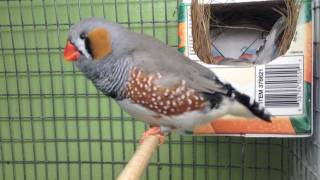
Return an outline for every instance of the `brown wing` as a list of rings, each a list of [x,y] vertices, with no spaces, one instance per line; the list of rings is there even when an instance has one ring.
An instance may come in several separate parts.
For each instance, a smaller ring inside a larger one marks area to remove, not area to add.
[[[185,81],[164,76],[160,73],[152,73],[154,74],[147,73],[135,67],[130,71],[130,79],[127,85],[125,93],[125,97],[130,99],[134,102],[157,113],[169,116],[181,114],[185,112],[197,110],[202,110],[206,107],[206,102],[203,96],[192,89],[193,88],[188,87]],[[168,79],[172,79],[169,82]]]

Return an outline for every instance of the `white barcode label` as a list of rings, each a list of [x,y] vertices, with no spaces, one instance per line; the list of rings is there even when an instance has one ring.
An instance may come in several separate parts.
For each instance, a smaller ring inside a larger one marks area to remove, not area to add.
[[[257,66],[256,71],[256,98],[258,102],[264,105],[271,114],[276,115],[298,115],[303,114],[303,56],[287,56],[278,58],[270,63],[266,65]]]

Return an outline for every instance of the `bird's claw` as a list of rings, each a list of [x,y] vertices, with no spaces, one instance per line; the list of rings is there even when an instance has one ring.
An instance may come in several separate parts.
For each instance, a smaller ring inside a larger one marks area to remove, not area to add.
[[[159,145],[163,144],[165,141],[165,135],[161,132],[161,128],[157,126],[158,127],[153,127],[144,132],[140,140],[140,144],[144,144],[143,143],[146,137],[147,138],[149,136],[157,136],[159,139]]]

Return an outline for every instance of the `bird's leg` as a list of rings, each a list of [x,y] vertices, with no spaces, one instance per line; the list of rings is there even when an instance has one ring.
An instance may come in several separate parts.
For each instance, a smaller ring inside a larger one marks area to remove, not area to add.
[[[148,129],[148,130],[144,132],[140,140],[140,144],[142,144],[143,143],[145,138],[149,136],[154,135],[158,137],[159,139],[159,145],[163,144],[165,140],[165,135],[169,133],[171,130],[171,128],[162,126],[154,126]]]

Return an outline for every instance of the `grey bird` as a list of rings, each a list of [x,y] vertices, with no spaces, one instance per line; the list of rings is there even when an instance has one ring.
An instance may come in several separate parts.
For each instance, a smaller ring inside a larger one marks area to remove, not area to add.
[[[154,38],[144,35],[132,32],[125,28],[115,23],[105,21],[100,19],[90,18],[81,21],[72,26],[69,32],[68,37],[67,44],[64,51],[65,60],[74,61],[79,70],[83,72],[87,78],[91,80],[95,86],[107,96],[114,98],[122,108],[135,118],[143,121],[155,126],[145,133],[143,138],[149,135],[174,131],[182,131],[190,129],[198,125],[210,122],[222,116],[229,114],[243,116],[257,117],[267,122],[271,122],[271,115],[257,102],[245,94],[238,91],[231,85],[223,82],[210,70],[184,56],[174,49]]]
[[[281,55],[280,52],[279,43],[281,36],[284,32],[286,23],[287,20],[285,16],[281,16],[275,23],[269,33],[266,37],[262,46],[257,50],[257,55],[256,53],[253,57],[252,63],[251,61],[244,61],[243,59],[239,59],[229,58],[227,57],[218,63],[220,65],[242,66],[259,65],[266,64],[277,58],[277,57]]]
[[[269,35],[266,37],[264,45],[259,49],[257,53],[256,64],[266,64],[270,62],[276,58],[281,55],[279,51],[280,48],[279,47],[278,43],[280,40],[281,36],[283,33],[285,29],[286,21],[287,21],[285,16],[281,16],[275,23],[270,31]]]

